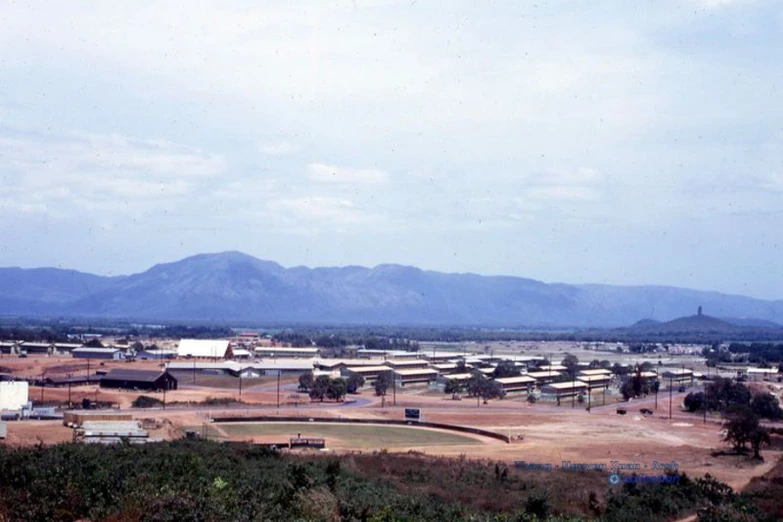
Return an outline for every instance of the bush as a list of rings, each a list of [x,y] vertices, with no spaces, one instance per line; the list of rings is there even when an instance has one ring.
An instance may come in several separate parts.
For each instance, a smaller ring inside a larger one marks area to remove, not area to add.
[[[132,402],[131,406],[135,408],[149,408],[158,407],[163,405],[163,401],[154,397],[144,395],[140,395]]]

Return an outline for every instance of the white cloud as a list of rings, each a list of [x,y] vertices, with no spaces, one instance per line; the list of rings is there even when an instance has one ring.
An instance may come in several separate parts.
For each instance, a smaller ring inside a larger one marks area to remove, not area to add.
[[[330,165],[318,163],[313,163],[308,166],[310,177],[313,181],[329,183],[370,184],[380,184],[387,182],[387,176],[385,172],[375,169],[360,169]]]
[[[567,200],[574,201],[590,201],[598,199],[599,195],[597,191],[589,187],[577,186],[547,186],[543,187],[534,187],[526,190],[526,194],[530,197],[537,199]]]
[[[272,141],[263,143],[259,145],[259,149],[263,154],[271,156],[286,156],[294,154],[300,150],[300,146],[298,144],[284,140],[279,140],[277,141]]]
[[[95,210],[96,206],[121,209],[116,203],[123,202],[139,207],[146,202],[183,198],[192,192],[197,184],[224,171],[226,166],[222,156],[164,141],[140,140],[118,135],[72,134],[61,136],[46,136],[16,133],[0,135],[0,197],[11,198],[22,208],[42,213],[67,214],[67,207]]]
[[[376,220],[377,216],[372,213],[357,208],[352,201],[341,198],[322,196],[312,196],[302,198],[278,200],[269,202],[268,208],[277,213],[283,212],[288,213],[293,217],[306,220],[306,225],[315,226],[335,223],[344,225],[365,223]]]
[[[757,2],[757,0],[693,0],[696,4],[701,6],[707,9],[714,9],[738,5],[752,4]]]

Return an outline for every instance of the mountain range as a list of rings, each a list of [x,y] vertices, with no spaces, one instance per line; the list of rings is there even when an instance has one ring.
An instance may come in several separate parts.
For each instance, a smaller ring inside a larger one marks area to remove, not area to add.
[[[663,286],[631,286],[551,284],[519,277],[439,273],[401,265],[380,265],[373,268],[354,266],[321,268],[285,267],[237,252],[195,255],[176,262],[160,264],[138,274],[108,277],[55,268],[0,268],[0,315],[32,317],[75,317],[168,321],[192,321],[267,324],[276,323],[475,326],[500,327],[614,327],[630,325],[642,319],[651,323],[693,314],[700,305],[713,316],[741,326],[766,327],[783,321],[783,302]]]

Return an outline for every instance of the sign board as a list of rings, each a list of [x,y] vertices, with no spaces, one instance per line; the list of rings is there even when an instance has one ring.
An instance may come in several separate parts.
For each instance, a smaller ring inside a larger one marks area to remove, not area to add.
[[[417,408],[405,408],[404,413],[404,420],[409,421],[409,420],[420,421],[421,419],[421,410]]]

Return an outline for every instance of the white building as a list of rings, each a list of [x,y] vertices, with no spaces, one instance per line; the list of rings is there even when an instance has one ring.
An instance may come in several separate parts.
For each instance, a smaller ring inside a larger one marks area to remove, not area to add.
[[[190,339],[181,339],[178,345],[177,352],[179,357],[210,358],[215,359],[231,358],[232,354],[229,340],[212,340]]]
[[[0,381],[0,410],[19,410],[29,402],[29,384],[25,381]]]

